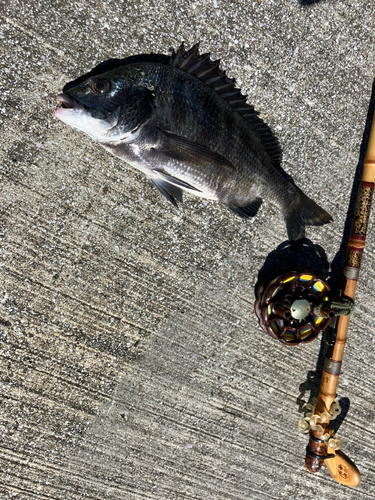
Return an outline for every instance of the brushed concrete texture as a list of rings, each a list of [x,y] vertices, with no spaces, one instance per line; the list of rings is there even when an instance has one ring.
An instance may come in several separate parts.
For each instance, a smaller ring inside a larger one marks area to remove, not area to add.
[[[252,306],[259,274],[292,260],[283,221],[277,209],[265,202],[255,220],[242,221],[223,206],[188,196],[178,211],[167,203],[144,176],[105,151],[83,134],[66,126],[52,116],[63,86],[103,61],[143,53],[164,53],[185,41],[187,48],[200,39],[202,53],[210,50],[277,134],[284,152],[283,169],[335,218],[331,225],[306,231],[312,245],[296,258],[307,266],[318,266],[325,277],[337,271],[343,255],[337,256],[344,233],[352,188],[366,139],[375,65],[375,10],[368,0],[306,1],[291,0],[73,1],[0,1],[0,125],[1,129],[0,192],[0,335],[1,371],[0,422],[0,499],[139,500],[367,499],[375,498],[374,349],[375,244],[374,215],[371,220],[338,392],[349,410],[338,432],[346,444],[346,452],[361,470],[362,482],[355,491],[334,483],[325,468],[313,476],[304,469],[306,439],[296,428],[304,404],[316,389],[320,340],[298,348],[283,348],[259,330]]]

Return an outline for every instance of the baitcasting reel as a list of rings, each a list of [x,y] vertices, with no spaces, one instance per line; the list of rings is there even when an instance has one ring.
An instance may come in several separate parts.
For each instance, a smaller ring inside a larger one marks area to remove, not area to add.
[[[300,343],[307,343],[315,339],[319,333],[325,330],[335,313],[331,306],[331,290],[327,282],[305,269],[297,267],[293,270],[287,271],[268,282],[262,284],[259,288],[255,305],[255,312],[258,318],[260,327],[273,338],[279,340],[287,345],[296,345]]]

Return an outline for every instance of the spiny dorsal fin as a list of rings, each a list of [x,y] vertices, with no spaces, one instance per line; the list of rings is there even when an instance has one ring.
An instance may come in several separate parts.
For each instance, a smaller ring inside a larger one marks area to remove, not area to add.
[[[196,77],[204,82],[214,90],[249,122],[256,131],[261,139],[271,159],[272,163],[276,166],[280,165],[282,153],[279,143],[268,125],[259,118],[259,113],[255,111],[254,107],[246,103],[247,96],[242,95],[240,89],[235,87],[235,80],[227,77],[224,71],[220,70],[219,65],[220,60],[212,61],[209,53],[199,55],[199,42],[186,51],[183,42],[180,46],[177,52],[173,52],[170,58],[170,65],[178,68]]]

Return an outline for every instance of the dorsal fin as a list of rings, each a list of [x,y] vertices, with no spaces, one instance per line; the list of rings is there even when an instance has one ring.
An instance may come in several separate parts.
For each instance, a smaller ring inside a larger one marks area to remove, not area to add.
[[[246,103],[247,96],[242,95],[241,90],[235,87],[235,80],[227,77],[224,71],[220,70],[219,65],[220,60],[212,61],[209,53],[199,55],[199,42],[186,51],[183,42],[180,46],[177,52],[173,51],[170,59],[170,65],[178,68],[196,77],[208,85],[244,117],[252,126],[258,134],[266,149],[274,166],[280,166],[281,160],[282,152],[278,141],[267,124],[262,121],[259,117],[259,113],[255,111],[254,107]]]

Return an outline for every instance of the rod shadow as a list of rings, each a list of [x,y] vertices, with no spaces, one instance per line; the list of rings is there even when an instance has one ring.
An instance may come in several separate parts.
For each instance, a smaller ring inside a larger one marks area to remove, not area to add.
[[[302,414],[306,412],[305,406],[307,402],[311,403],[313,398],[318,398],[320,384],[324,365],[324,351],[325,343],[322,336],[321,339],[320,349],[316,365],[315,371],[309,371],[307,374],[306,380],[300,384],[299,389],[300,393],[296,400],[298,407],[298,412]],[[335,435],[348,414],[350,406],[350,402],[349,398],[345,397],[340,399],[341,413],[329,423],[334,430]]]
[[[354,176],[351,194],[344,229],[342,241],[339,249],[331,264],[331,279],[335,282],[338,277],[342,272],[344,265],[353,221],[358,192],[363,172],[364,160],[366,155],[375,106],[375,80],[373,81],[372,90],[364,130],[363,137],[360,148],[359,159]]]
[[[270,275],[280,271],[284,267],[294,268],[297,264],[307,268],[319,276],[327,280],[333,290],[337,281],[342,275],[344,265],[355,212],[358,192],[363,172],[364,159],[366,155],[375,106],[375,81],[374,79],[360,150],[359,158],[354,177],[341,244],[330,266],[327,261],[324,250],[308,240],[301,240],[293,245],[289,242],[285,242],[269,255],[259,273],[255,290],[256,294],[259,286]],[[311,402],[313,398],[318,396],[324,363],[324,352],[325,342],[321,336],[321,344],[315,370],[307,373],[306,379],[299,387],[300,393],[296,401],[299,413],[304,413],[306,403]],[[341,413],[331,424],[336,433],[344,420],[350,408],[350,401],[347,397],[340,399]]]
[[[299,389],[300,393],[296,400],[298,407],[298,412],[302,414],[306,413],[306,403],[311,403],[314,398],[318,398],[320,384],[324,365],[324,351],[325,343],[322,336],[321,341],[320,349],[315,370],[315,371],[308,371],[306,380],[300,384]],[[335,419],[330,422],[330,425],[333,429],[335,435],[338,431],[338,430],[348,414],[350,407],[350,399],[346,397],[339,399],[341,412]],[[308,397],[304,396],[309,393]]]
[[[372,89],[360,150],[359,159],[354,176],[351,194],[344,229],[342,241],[340,247],[333,260],[331,265],[330,282],[336,283],[337,279],[341,276],[345,262],[351,230],[354,218],[358,192],[363,173],[364,161],[366,155],[374,113],[375,105],[375,80],[374,78]],[[323,370],[324,357],[323,353],[324,347],[324,342],[322,338],[317,364],[315,372],[309,372],[306,381],[300,385],[300,389],[301,393],[297,399],[297,405],[302,402],[302,398],[306,391],[310,390],[309,402],[313,397],[317,397],[319,390],[320,382]],[[336,433],[344,420],[350,408],[350,400],[343,397],[340,401],[342,412],[331,424]],[[302,413],[302,408],[300,405],[300,410]]]
[[[297,266],[305,267],[328,282],[332,290],[335,290],[335,284],[342,276],[355,210],[359,187],[362,177],[364,160],[366,155],[375,106],[375,81],[374,79],[360,150],[359,158],[354,177],[341,244],[330,266],[323,248],[306,239],[295,242],[283,242],[277,249],[270,253],[258,275],[258,280],[255,286],[255,297],[260,285],[265,282],[282,273],[284,268],[292,269]],[[320,384],[324,363],[324,352],[325,342],[321,336],[321,344],[315,370],[307,373],[306,380],[299,385],[300,392],[296,401],[299,413],[304,413],[306,403],[311,402],[313,398],[318,396]],[[339,403],[343,412],[331,423],[336,433],[344,420],[350,408],[350,399],[342,398]]]

